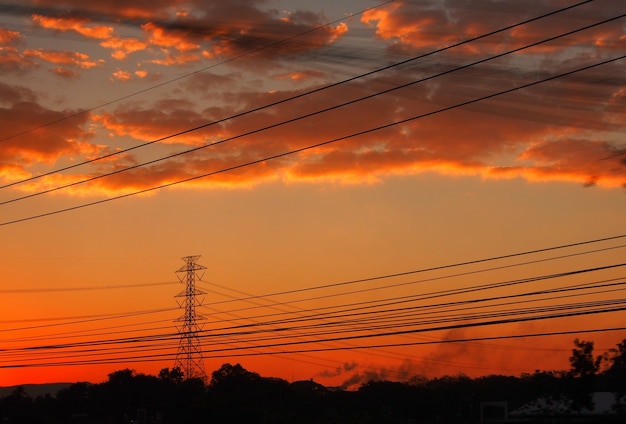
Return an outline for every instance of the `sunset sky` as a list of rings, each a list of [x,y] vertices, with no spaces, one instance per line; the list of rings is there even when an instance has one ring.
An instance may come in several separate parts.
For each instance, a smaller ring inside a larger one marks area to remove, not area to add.
[[[412,376],[508,374],[567,368],[574,338],[594,341],[599,354],[626,338],[626,10],[621,1],[517,0],[306,1],[302,0],[114,0],[91,2],[72,0],[0,1],[0,295],[0,386],[59,381],[104,381],[110,372],[125,368],[152,374],[174,365],[178,344],[176,321],[182,314],[175,297],[185,287],[176,276],[185,256],[200,255],[203,330],[200,336],[207,375],[228,361],[264,375],[353,388],[370,378],[405,380]]]

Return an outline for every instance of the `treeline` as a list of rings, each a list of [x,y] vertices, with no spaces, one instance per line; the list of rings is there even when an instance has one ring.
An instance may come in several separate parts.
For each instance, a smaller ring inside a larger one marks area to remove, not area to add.
[[[626,339],[613,349],[600,355],[594,355],[592,342],[575,340],[568,371],[538,371],[518,377],[494,375],[475,378],[459,375],[429,379],[414,376],[409,382],[370,381],[355,391],[330,390],[312,381],[288,382],[280,378],[263,377],[238,365],[225,364],[213,373],[208,384],[199,379],[185,379],[180,369],[162,369],[158,376],[147,375],[124,369],[109,374],[107,381],[98,384],[76,383],[52,396],[29,397],[20,387],[0,401],[0,422],[7,423],[80,424],[125,423],[306,423],[479,423],[485,402],[506,401],[510,411],[541,397],[555,401],[567,400],[574,412],[593,408],[592,392],[603,391],[617,393],[620,399],[626,392]],[[626,415],[616,402],[614,422],[625,422]],[[601,422],[610,422],[605,416]]]

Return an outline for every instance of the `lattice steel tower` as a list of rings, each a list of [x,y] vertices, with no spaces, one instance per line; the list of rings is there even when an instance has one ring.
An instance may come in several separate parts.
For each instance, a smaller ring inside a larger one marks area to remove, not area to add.
[[[198,298],[206,293],[196,288],[196,281],[202,278],[197,272],[207,268],[196,263],[200,255],[183,257],[182,260],[187,263],[176,272],[180,281],[185,284],[185,289],[176,296],[179,306],[184,309],[184,314],[175,321],[179,323],[177,327],[180,335],[180,341],[175,363],[175,367],[179,367],[183,371],[185,379],[196,378],[200,378],[206,382],[207,378],[204,366],[201,346],[198,334],[202,329],[198,322],[205,318],[196,314],[196,307],[201,306],[203,299]]]

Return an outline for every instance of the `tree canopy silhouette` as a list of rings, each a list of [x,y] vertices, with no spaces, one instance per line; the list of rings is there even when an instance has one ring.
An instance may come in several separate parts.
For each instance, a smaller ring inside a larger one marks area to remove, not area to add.
[[[31,398],[22,387],[15,388],[11,394],[0,399],[0,422],[8,424],[21,423],[66,424],[134,423],[159,424],[234,422],[269,423],[391,423],[422,422],[470,423],[479,421],[481,402],[506,401],[510,411],[539,398],[548,398],[556,401],[569,400],[576,412],[593,406],[590,396],[594,391],[611,391],[616,393],[615,415],[601,417],[603,422],[626,423],[626,413],[620,400],[626,392],[626,338],[602,355],[595,354],[593,342],[576,339],[569,359],[570,369],[565,371],[538,371],[517,377],[493,375],[473,379],[461,374],[431,378],[415,376],[405,382],[391,381],[367,381],[356,391],[331,390],[309,379],[290,383],[280,378],[264,377],[237,364],[224,364],[212,373],[209,386],[202,379],[186,379],[179,368],[164,368],[155,376],[138,373],[128,368],[109,373],[107,381],[96,384],[81,382],[73,384],[52,396]],[[572,415],[572,419],[581,420],[581,416]]]

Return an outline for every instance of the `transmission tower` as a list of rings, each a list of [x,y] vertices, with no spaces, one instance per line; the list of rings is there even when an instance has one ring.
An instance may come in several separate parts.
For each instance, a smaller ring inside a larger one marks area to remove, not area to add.
[[[205,318],[196,314],[196,307],[202,305],[202,300],[198,297],[207,294],[196,288],[196,280],[203,278],[196,273],[207,268],[196,263],[200,255],[183,257],[182,260],[187,263],[176,271],[180,281],[185,284],[185,289],[175,296],[180,307],[184,309],[184,314],[175,321],[179,323],[177,327],[180,337],[179,345],[175,363],[175,367],[179,367],[183,371],[185,379],[195,378],[199,378],[206,382],[207,378],[204,366],[202,351],[198,334],[202,329],[198,322]]]

